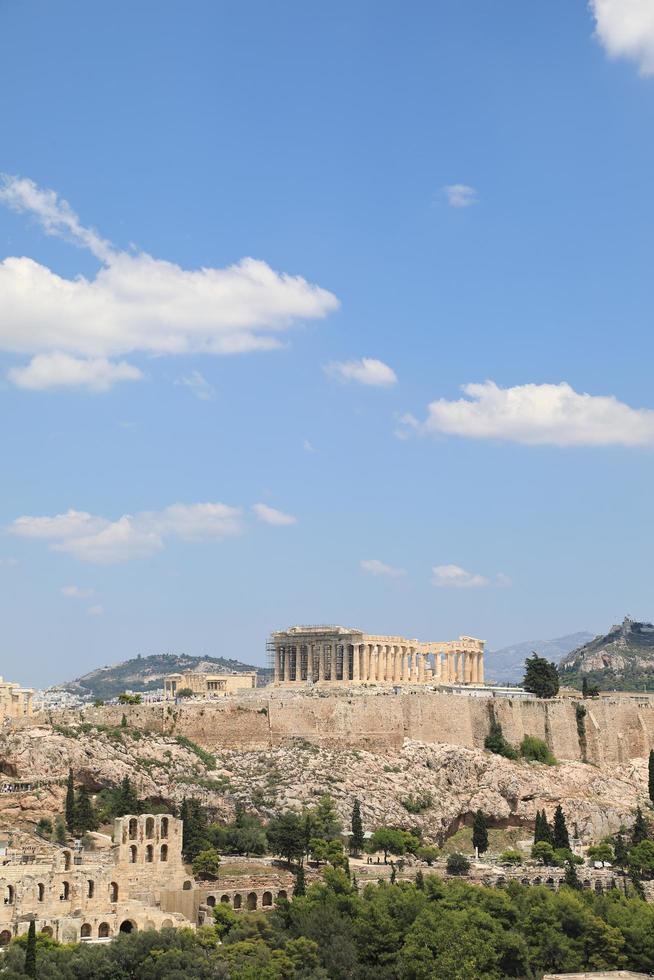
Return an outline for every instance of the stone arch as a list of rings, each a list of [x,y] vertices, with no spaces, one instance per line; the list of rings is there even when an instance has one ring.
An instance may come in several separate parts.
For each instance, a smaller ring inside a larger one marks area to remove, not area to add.
[[[40,930],[40,934],[46,937],[52,938],[53,936],[53,930],[51,926],[45,926]]]
[[[585,879],[583,882],[583,887],[586,888],[590,889],[591,887],[591,880],[589,879]]]
[[[12,936],[11,932],[8,930],[2,930],[0,933],[0,946],[4,946],[8,945],[11,940]]]
[[[287,899],[287,891],[285,890],[280,890],[277,895],[278,900],[279,899]]]
[[[536,885],[541,885],[542,883],[542,878],[539,876],[538,876],[534,878],[533,884]]]
[[[265,891],[262,896],[262,907],[268,907],[272,906],[272,893],[269,891]]]
[[[524,876],[521,880],[521,884],[528,886],[530,883],[529,879],[525,877]]]
[[[173,924],[172,920],[168,919],[164,919],[161,925],[161,928],[172,928]]]
[[[221,904],[230,904],[230,899],[229,895],[225,894],[223,894],[220,900]]]
[[[62,883],[62,890],[60,896],[60,900],[65,901],[70,899],[70,884],[66,879]]]
[[[594,889],[596,893],[601,894],[603,893],[603,885],[601,880],[597,880],[595,883]]]
[[[145,854],[145,859],[146,863],[152,863],[154,859],[154,849],[152,844],[147,844]]]
[[[128,934],[137,931],[136,923],[132,920],[126,919],[121,924],[119,928],[119,932]]]
[[[129,852],[129,863],[136,864],[138,855],[138,849],[136,845],[130,845]]]
[[[165,863],[168,859],[168,844],[162,844],[160,850],[160,861]]]
[[[66,871],[70,870],[71,866],[71,851],[63,851],[64,861],[64,870]]]
[[[108,938],[111,934],[110,925],[106,922],[101,922],[98,928],[98,938]]]
[[[160,838],[167,838],[169,833],[169,822],[168,817],[161,817],[160,828]]]
[[[145,834],[146,838],[151,839],[154,837],[154,817],[148,816],[145,822]]]
[[[78,939],[78,936],[76,928],[73,925],[69,924],[65,925],[62,931],[62,942],[67,943],[76,943]]]
[[[552,877],[548,877],[546,881],[546,885],[549,887],[554,887],[555,883],[555,879]]]
[[[193,882],[192,881],[188,879],[184,881],[182,888],[184,890],[191,890],[193,886]]]
[[[209,895],[206,900],[206,904],[210,907],[212,908],[215,906],[216,902],[216,897],[213,895]]]
[[[147,931],[151,931],[156,929],[155,923],[151,920],[146,920],[143,925],[143,929]]]
[[[39,882],[37,886],[37,899],[40,903],[44,901],[45,893],[45,886],[43,882]]]
[[[84,923],[81,928],[80,933],[80,937],[83,939],[91,937],[92,933],[92,928],[90,923]]]
[[[10,884],[6,884],[4,891],[4,904],[9,905],[14,904],[15,898],[15,888]]]
[[[250,892],[247,897],[247,910],[255,910],[257,907],[257,903],[258,901],[256,892]]]
[[[111,881],[109,888],[109,898],[110,902],[114,903],[118,901],[119,893],[119,888],[117,882]]]
[[[241,909],[242,905],[242,896],[239,894],[235,894],[233,898],[233,905],[234,909]]]
[[[129,821],[128,827],[129,839],[132,840],[136,840],[138,832],[138,822],[136,818],[132,817]]]

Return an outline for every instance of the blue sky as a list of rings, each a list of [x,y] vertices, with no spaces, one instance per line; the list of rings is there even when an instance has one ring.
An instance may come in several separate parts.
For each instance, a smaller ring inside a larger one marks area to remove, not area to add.
[[[138,654],[169,651],[232,656],[263,663],[266,633],[296,622],[331,622],[428,639],[480,635],[491,646],[585,629],[600,631],[625,615],[653,618],[651,560],[654,420],[651,264],[654,233],[654,26],[648,0],[415,2],[152,2],[99,4],[0,1],[0,90],[5,91],[0,148],[0,361],[2,674],[38,686]]]

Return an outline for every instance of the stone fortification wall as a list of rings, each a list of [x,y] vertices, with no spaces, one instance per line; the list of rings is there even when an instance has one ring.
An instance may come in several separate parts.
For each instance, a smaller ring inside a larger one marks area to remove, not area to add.
[[[585,761],[598,764],[625,762],[632,758],[644,758],[654,746],[654,698],[623,696],[583,702],[568,700],[542,701],[519,698],[482,698],[414,689],[395,694],[388,690],[358,690],[337,692],[265,691],[213,702],[180,704],[160,703],[124,707],[106,706],[33,717],[31,724],[47,721],[63,724],[81,720],[102,725],[119,725],[125,713],[130,725],[157,733],[186,736],[211,752],[223,749],[261,750],[303,739],[319,744],[380,752],[400,750],[405,738],[428,743],[444,743],[480,749],[489,730],[491,712],[502,725],[505,737],[516,746],[527,733],[544,739],[558,759]],[[578,718],[579,705],[584,705],[585,715]]]

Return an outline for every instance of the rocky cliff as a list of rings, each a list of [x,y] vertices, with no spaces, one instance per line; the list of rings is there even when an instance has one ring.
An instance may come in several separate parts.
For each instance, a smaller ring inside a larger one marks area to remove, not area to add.
[[[561,660],[560,667],[562,682],[569,686],[580,687],[584,676],[601,690],[641,690],[654,688],[654,624],[625,619],[622,623],[612,626],[608,632],[575,649]]]

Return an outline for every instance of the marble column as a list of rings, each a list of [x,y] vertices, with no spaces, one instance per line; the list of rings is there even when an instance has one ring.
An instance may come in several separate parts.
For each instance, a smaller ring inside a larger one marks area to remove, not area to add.
[[[474,652],[470,654],[471,666],[471,683],[474,684],[478,683],[478,654]]]
[[[358,683],[360,678],[359,644],[352,644],[353,656],[353,674],[352,681]]]
[[[274,683],[278,683],[280,679],[280,647],[276,643],[275,647],[274,658]]]
[[[484,656],[483,652],[477,653],[478,659],[478,683],[484,684]]]
[[[283,649],[284,649],[284,682],[290,682],[290,647],[286,644]]]
[[[425,654],[421,652],[417,654],[418,658],[418,679],[417,677],[419,683],[424,683],[425,679]]]

